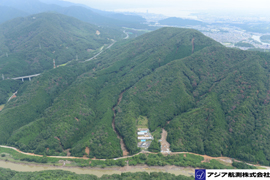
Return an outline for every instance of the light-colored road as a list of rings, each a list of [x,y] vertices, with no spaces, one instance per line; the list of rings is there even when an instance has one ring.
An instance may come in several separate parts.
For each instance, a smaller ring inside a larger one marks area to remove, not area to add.
[[[213,157],[205,155],[195,154],[197,153],[185,152],[171,152],[170,155],[183,154],[191,154],[200,156],[204,157],[205,161],[205,162],[209,161],[213,159],[218,160],[229,163],[232,163],[233,161],[233,160],[237,162],[244,162],[242,161],[236,160],[232,158],[226,157]],[[94,159],[81,157],[63,156],[46,156],[52,158],[57,158],[74,159],[83,159],[96,160],[100,160],[104,161],[107,159]],[[5,148],[12,149],[20,153],[27,155],[34,156],[43,157],[42,155],[38,155],[31,153],[27,153],[23,152],[18,149],[13,147],[0,145],[0,147]],[[158,154],[153,152],[145,151],[144,150],[136,154],[129,156],[114,158],[114,160],[129,158],[137,155],[143,153],[154,154]],[[245,163],[252,166],[261,167],[266,169],[270,169],[270,167],[268,166],[255,165],[247,163]],[[167,151],[166,153],[162,153],[164,154],[168,154]]]
[[[126,37],[123,39],[128,39],[129,38],[129,34],[126,32],[124,31],[126,30],[122,31],[126,34]]]
[[[85,62],[91,61],[92,60],[98,56],[105,51],[101,50],[100,52],[91,58],[84,61]],[[113,43],[109,45],[106,49],[108,49],[112,47],[116,42],[117,41],[113,40]]]
[[[17,94],[17,90],[14,94],[13,92],[13,95],[9,98],[7,102],[8,102]]]

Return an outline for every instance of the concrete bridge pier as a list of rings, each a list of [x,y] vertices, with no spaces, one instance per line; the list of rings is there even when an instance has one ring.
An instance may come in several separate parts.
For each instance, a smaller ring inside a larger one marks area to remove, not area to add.
[[[31,77],[29,77],[29,81],[31,81]]]
[[[22,82],[24,82],[24,79],[22,77]]]

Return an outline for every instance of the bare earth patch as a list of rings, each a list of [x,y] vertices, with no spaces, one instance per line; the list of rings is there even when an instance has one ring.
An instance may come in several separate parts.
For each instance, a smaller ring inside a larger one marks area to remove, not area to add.
[[[161,143],[160,141],[161,145],[161,152],[164,153],[170,153],[170,144],[166,141],[167,135],[167,130],[166,132],[163,128],[162,130],[162,132]]]
[[[5,105],[0,105],[0,111],[3,109]]]
[[[85,148],[85,152],[88,156],[90,152],[90,149],[87,147]]]
[[[70,150],[71,149],[68,149],[64,151],[68,154],[66,155],[69,156],[71,155]]]

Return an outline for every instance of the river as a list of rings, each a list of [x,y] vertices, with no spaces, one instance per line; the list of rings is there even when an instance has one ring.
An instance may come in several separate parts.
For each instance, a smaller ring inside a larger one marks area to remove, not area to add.
[[[253,34],[252,38],[257,41],[263,44],[264,45],[270,45],[270,44],[266,43],[263,43],[260,38],[262,36],[254,35]]]
[[[190,176],[194,174],[194,168],[192,168],[188,167],[188,168],[172,166],[156,167],[149,167],[145,165],[143,166],[129,166],[123,167],[103,168],[105,169],[99,168],[90,168],[68,167],[59,167],[40,165],[31,165],[12,163],[13,162],[0,161],[0,167],[5,168],[9,168],[9,169],[21,172],[31,172],[49,170],[63,170],[73,172],[77,174],[91,174],[100,177],[105,174],[111,175],[114,174],[120,174],[126,172],[131,172],[133,173],[138,172],[142,172],[144,171],[149,173],[152,172],[166,172],[177,175],[181,175]]]

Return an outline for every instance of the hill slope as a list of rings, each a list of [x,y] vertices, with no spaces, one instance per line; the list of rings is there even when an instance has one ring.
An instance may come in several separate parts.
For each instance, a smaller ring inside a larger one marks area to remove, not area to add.
[[[11,7],[8,7],[0,6],[1,17],[0,18],[0,24],[6,21],[10,20],[14,18],[20,17],[24,17],[28,15],[28,13],[22,11]]]
[[[162,29],[149,33],[130,41],[120,42],[94,60],[87,63],[75,63],[46,72],[36,79],[20,88],[17,99],[12,99],[0,114],[0,143],[15,146],[25,151],[51,155],[64,154],[64,150],[70,150],[72,155],[102,158],[110,158],[122,155],[119,140],[112,127],[114,109],[116,113],[115,126],[117,131],[123,139],[126,147],[130,154],[138,153],[136,133],[136,120],[141,115],[147,117],[149,129],[153,131],[158,127],[164,127],[168,132],[168,141],[171,145],[171,151],[187,151],[214,156],[228,156],[269,165],[270,149],[268,142],[269,132],[269,73],[270,54],[244,51],[226,48],[195,30],[172,28],[162,28]],[[90,149],[89,155],[85,152],[86,147]],[[121,93],[123,98],[117,103]]]
[[[145,19],[140,17],[129,15],[120,14],[109,12],[94,9],[86,6],[63,2],[60,1],[44,3],[38,0],[10,0],[8,1],[4,0],[0,0],[0,4],[6,8],[14,8],[18,10],[22,11],[30,15],[47,12],[53,12],[60,13],[64,15],[71,16],[83,21],[100,26],[114,28],[118,29],[123,27],[138,28],[142,29],[147,28],[155,29],[153,27],[149,27],[145,24],[141,24],[141,22],[145,22]],[[10,18],[6,20],[10,20],[15,16],[8,17],[6,12],[4,10],[3,15]]]
[[[6,78],[7,78],[38,73],[53,68],[53,59],[56,59],[56,65],[60,65],[77,58],[76,57],[77,54],[79,59],[85,59],[91,57],[91,52],[96,50],[107,44],[111,43],[111,38],[117,37],[122,34],[120,31],[110,30],[85,23],[71,17],[53,13],[45,13],[25,17],[27,18],[18,18],[0,25],[0,42],[1,46],[0,65],[0,74],[4,74]],[[100,32],[100,35],[96,34],[96,30]]]
[[[152,72],[159,67],[175,59],[189,56],[192,52],[192,38],[197,36],[196,44],[194,52],[210,45],[220,45],[195,30],[162,29],[162,30],[147,34],[133,41],[120,43],[111,49],[106,51],[96,60],[74,66],[73,62],[69,65],[55,69],[38,77],[28,85],[27,84],[19,90],[18,98],[11,101],[2,112],[0,118],[1,129],[0,142],[20,147],[20,149],[37,153],[43,153],[45,148],[49,148],[48,154],[56,154],[61,153],[65,150],[71,148],[72,155],[82,156],[86,147],[90,148],[90,157],[116,157],[122,155],[119,140],[114,132],[112,128],[113,112],[112,108],[116,104],[120,93],[132,86],[138,81]],[[127,147],[130,153],[136,153],[138,150],[135,144],[136,139],[134,126],[125,127],[125,132],[117,126],[119,133],[123,136]],[[156,36],[161,37],[157,43]],[[5,119],[12,119],[12,121],[5,121]],[[129,138],[130,144],[127,143]]]

